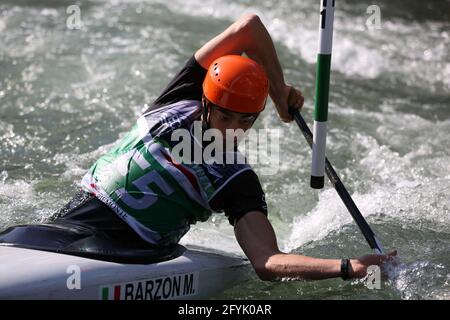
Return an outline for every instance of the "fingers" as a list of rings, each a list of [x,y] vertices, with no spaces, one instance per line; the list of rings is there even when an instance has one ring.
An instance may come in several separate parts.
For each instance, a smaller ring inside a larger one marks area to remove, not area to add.
[[[297,101],[297,95],[296,91],[294,87],[288,86],[288,91],[289,89],[288,96],[288,104],[289,106],[293,106]]]
[[[397,255],[397,250],[392,250],[394,251],[391,251],[388,255],[393,257]]]
[[[397,257],[397,250],[393,250],[387,255],[387,259],[384,261],[387,262],[394,265],[394,266],[399,264],[399,261]]]
[[[295,88],[291,86],[287,86],[288,92],[288,98],[287,105],[289,109],[292,109],[300,111],[302,109],[304,102],[304,98],[301,91],[296,89]],[[282,112],[284,113],[280,115],[280,119],[284,122],[289,122],[293,121],[294,118],[292,114],[291,114],[288,109],[287,112]]]
[[[383,268],[384,268],[388,265],[386,264],[391,264],[396,265],[397,250],[394,250],[385,255],[377,255],[378,257],[377,265],[378,265]]]
[[[292,122],[293,120],[293,116],[291,115],[283,117],[279,118],[282,119],[280,120],[286,123]]]
[[[302,108],[304,104],[304,97],[301,95],[300,95],[297,100],[297,101],[294,106],[295,109],[300,111]]]
[[[296,89],[294,89],[295,93],[295,100],[292,106],[295,110],[301,111],[302,108],[304,103],[304,98],[301,91]]]
[[[393,250],[387,254],[372,254],[368,255],[358,258],[358,262],[359,261],[365,265],[378,265],[380,266],[385,263],[388,262],[394,261],[397,255],[397,250]]]
[[[283,114],[280,113],[279,116],[280,120],[286,123],[288,123],[292,121],[293,121],[293,116],[289,111],[288,109],[287,112],[283,112]],[[289,106],[288,107],[289,109]]]
[[[383,256],[383,262],[393,260],[397,255],[397,250],[394,250],[392,251],[386,255]]]
[[[397,250],[393,250],[387,254],[370,254],[350,261],[356,266],[356,269],[360,268],[360,273],[363,278],[367,273],[367,267],[376,265],[379,266],[383,272],[388,269],[389,266],[396,266],[396,262]]]
[[[292,87],[290,87],[290,89],[288,99],[288,105],[296,109],[300,109],[303,105],[304,101],[304,98],[301,91]]]
[[[284,89],[284,98],[281,104],[277,105],[280,120],[284,122],[288,123],[294,120],[293,114],[289,111],[292,109],[300,111],[302,108],[304,103],[304,99],[303,95],[301,91],[287,84]]]

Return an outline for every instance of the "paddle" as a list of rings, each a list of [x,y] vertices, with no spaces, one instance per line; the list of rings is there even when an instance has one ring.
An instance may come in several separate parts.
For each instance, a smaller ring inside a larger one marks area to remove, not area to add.
[[[381,244],[377,239],[374,233],[364,218],[359,210],[337,174],[329,161],[325,157],[325,171],[329,179],[355,221],[365,238],[371,248],[380,254],[385,254],[384,250]],[[289,109],[290,113],[294,116],[294,119],[299,127],[311,148],[313,145],[313,136],[308,126],[298,110]]]

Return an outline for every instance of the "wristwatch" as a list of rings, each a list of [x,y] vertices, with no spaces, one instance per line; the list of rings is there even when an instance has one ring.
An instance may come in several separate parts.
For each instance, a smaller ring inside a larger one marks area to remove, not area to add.
[[[342,279],[345,280],[349,279],[349,272],[350,260],[348,259],[341,259],[341,263],[340,274]]]

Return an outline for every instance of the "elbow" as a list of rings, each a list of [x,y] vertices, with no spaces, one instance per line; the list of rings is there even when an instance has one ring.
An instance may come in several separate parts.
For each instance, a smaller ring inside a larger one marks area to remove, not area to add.
[[[268,262],[266,263],[255,264],[253,267],[259,279],[263,281],[272,281],[276,279],[277,278],[276,274],[273,269],[274,268],[271,268]]]
[[[245,31],[248,32],[253,32],[257,30],[263,26],[263,24],[261,20],[258,15],[253,13],[243,15],[239,20],[240,20],[240,29]]]
[[[259,267],[255,266],[254,268],[257,275],[260,280],[265,281],[269,281],[274,280],[275,277],[273,275],[270,270],[263,266]]]

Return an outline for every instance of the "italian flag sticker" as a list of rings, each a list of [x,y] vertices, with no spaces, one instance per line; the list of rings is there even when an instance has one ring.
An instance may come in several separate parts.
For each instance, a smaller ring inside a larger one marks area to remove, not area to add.
[[[119,285],[115,285],[117,286],[110,287],[106,287],[102,288],[102,300],[120,300],[121,296],[121,286]],[[109,295],[112,294],[112,297]]]

